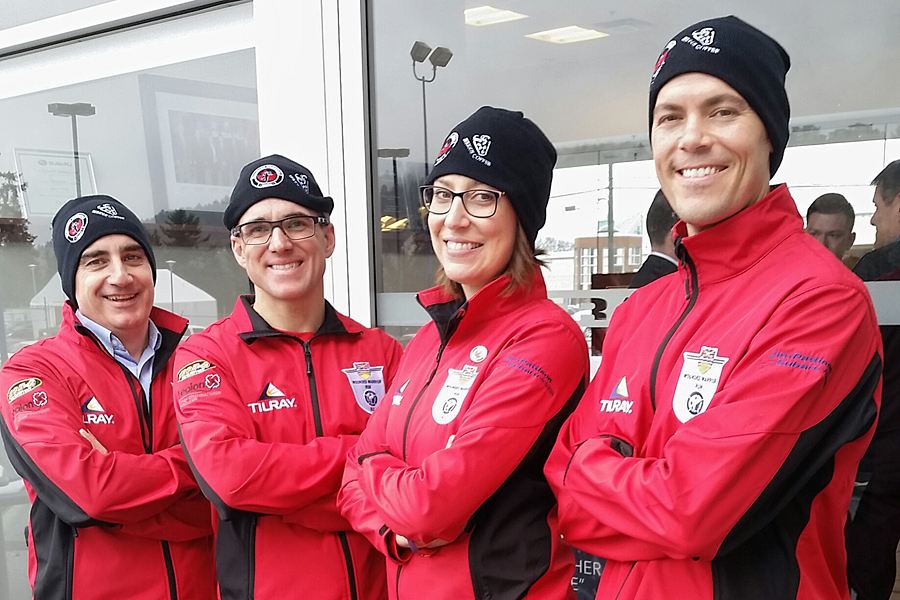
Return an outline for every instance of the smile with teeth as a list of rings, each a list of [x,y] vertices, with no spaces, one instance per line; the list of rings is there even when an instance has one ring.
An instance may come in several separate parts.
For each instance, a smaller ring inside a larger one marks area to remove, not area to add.
[[[447,240],[446,244],[449,250],[454,251],[458,251],[475,249],[482,246],[483,244],[471,242],[463,242],[453,241]]]
[[[276,264],[270,265],[270,268],[274,270],[284,271],[292,269],[300,266],[301,262],[295,262],[288,264]]]
[[[120,301],[127,301],[132,299],[136,297],[136,293],[131,295],[108,295],[104,297],[108,300],[119,302]]]
[[[715,174],[724,170],[722,167],[707,166],[705,167],[683,169],[679,171],[684,178],[697,178]]]

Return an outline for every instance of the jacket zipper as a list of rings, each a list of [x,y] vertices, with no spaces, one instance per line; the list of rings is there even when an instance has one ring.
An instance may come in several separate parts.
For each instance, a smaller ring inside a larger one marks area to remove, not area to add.
[[[350,591],[350,600],[358,600],[357,585],[354,567],[350,550],[349,541],[346,532],[339,530],[338,535],[345,558],[348,576]]]
[[[684,321],[696,303],[699,292],[698,289],[698,278],[695,266],[692,260],[684,247],[679,245],[681,257],[687,268],[689,275],[685,280],[685,293],[688,304],[677,321],[667,333],[660,345],[656,353],[652,366],[650,377],[650,397],[652,409],[655,414],[657,404],[656,399],[656,388],[658,369],[661,359],[667,345],[677,330]]]
[[[174,568],[170,547],[168,541],[163,540],[162,545],[170,590],[170,600],[178,600],[177,588],[175,579]]]
[[[140,395],[135,387],[134,382],[137,378],[112,356],[110,356],[121,369],[129,385],[134,400],[138,415],[143,446],[147,454],[153,454],[153,433],[151,403],[150,399],[145,394],[139,379]],[[161,540],[170,591],[170,600],[178,600],[177,588],[174,570],[174,566],[168,541]],[[109,355],[109,351],[90,333],[88,336],[98,347],[102,351]],[[74,545],[71,560],[73,570],[74,568]],[[152,395],[152,377],[151,379],[151,397]],[[311,370],[311,362],[307,370]],[[74,536],[77,537],[77,529]]]
[[[404,564],[402,563],[398,565],[396,577],[396,587],[395,585],[396,590],[395,597],[399,600],[400,598],[400,574]]]
[[[306,365],[306,372],[310,389],[310,396],[313,414],[316,437],[320,437],[324,436],[316,383],[310,347],[310,342],[299,340],[303,348]],[[341,531],[338,534],[345,560],[348,574],[348,581],[350,589],[350,596],[351,600],[357,600],[358,597],[354,563],[350,550],[348,537],[345,532]]]
[[[306,365],[306,373],[310,389],[310,395],[312,407],[316,437],[320,437],[324,436],[315,377],[310,348],[310,342],[299,340],[303,348]]]
[[[407,445],[408,431],[413,413],[422,396],[429,386],[437,371],[442,354],[446,346],[446,342],[439,347],[434,366],[425,383],[413,402],[408,413],[404,426],[402,446],[402,460],[407,461]]]

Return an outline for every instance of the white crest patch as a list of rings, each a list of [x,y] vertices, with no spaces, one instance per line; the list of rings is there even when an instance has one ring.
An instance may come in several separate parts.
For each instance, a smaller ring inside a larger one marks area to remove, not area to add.
[[[489,150],[491,143],[491,136],[484,134],[480,135],[476,135],[472,137],[472,142],[478,155],[485,157]]]
[[[435,399],[432,408],[432,416],[436,423],[442,425],[452,422],[458,415],[469,391],[473,384],[477,374],[477,366],[466,365],[463,369],[449,369],[447,378]]]
[[[367,362],[354,362],[352,368],[342,370],[348,378],[358,405],[366,412],[371,414],[380,403],[385,394],[385,384],[383,374],[384,366],[372,366]]]
[[[719,349],[710,347],[702,346],[700,353],[684,353],[684,361],[673,398],[673,410],[676,417],[683,423],[701,414],[707,410],[716,392],[723,368],[729,359],[717,355]]]
[[[692,37],[698,42],[703,45],[708,46],[713,44],[715,37],[715,30],[711,27],[706,27],[692,32]]]

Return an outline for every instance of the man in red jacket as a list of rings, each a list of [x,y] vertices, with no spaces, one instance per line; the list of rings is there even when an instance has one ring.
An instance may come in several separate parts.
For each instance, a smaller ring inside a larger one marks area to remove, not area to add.
[[[28,528],[29,576],[35,599],[125,598],[140,600],[198,599],[209,600],[216,598],[210,506],[199,490],[179,445],[171,386],[172,355],[188,324],[183,318],[154,307],[155,260],[148,235],[135,214],[109,196],[89,196],[68,201],[53,219],[52,239],[62,286],[69,299],[63,306],[63,322],[57,336],[37,342],[12,356],[0,373],[3,441],[12,464],[23,478],[32,504]]]
[[[354,533],[335,503],[345,459],[381,399],[400,359],[400,345],[381,330],[367,328],[338,312],[324,299],[324,271],[336,241],[329,217],[334,207],[306,168],[280,155],[271,155],[244,166],[224,215],[234,256],[255,287],[255,294],[238,298],[233,314],[188,339],[177,351],[174,383],[177,413],[186,452],[203,490],[218,511],[217,566],[221,597],[225,600],[269,600],[291,598],[375,600],[387,597],[383,559],[360,534]]]
[[[881,346],[873,308],[863,283],[803,229],[803,222],[785,185],[770,186],[788,139],[789,105],[783,84],[790,58],[776,41],[737,18],[727,17],[697,23],[672,38],[659,58],[650,85],[650,139],[661,187],[681,220],[676,226],[679,273],[638,290],[615,312],[604,346],[604,361],[576,412],[564,426],[544,470],[559,499],[560,531],[571,545],[607,559],[597,598],[724,600],[770,598],[849,600],[843,534],[856,468],[873,433],[881,392]]]

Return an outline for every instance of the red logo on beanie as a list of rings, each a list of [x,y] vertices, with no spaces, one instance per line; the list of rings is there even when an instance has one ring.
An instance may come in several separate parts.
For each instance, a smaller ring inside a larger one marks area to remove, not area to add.
[[[65,238],[71,243],[76,243],[83,235],[88,222],[88,218],[86,214],[80,211],[68,219],[65,228]]]
[[[277,186],[283,181],[284,175],[280,168],[271,164],[267,164],[259,167],[252,172],[250,179],[251,185],[257,188],[264,188]]]
[[[458,134],[454,131],[449,134],[445,141],[434,162],[434,166],[438,164],[446,158],[450,151],[457,143],[459,138]]]
[[[664,50],[659,57],[656,64],[653,75],[652,74],[651,82],[654,80],[660,71],[660,70],[665,63],[667,56],[671,49],[675,46],[677,42],[675,40],[671,40],[666,46]]]

